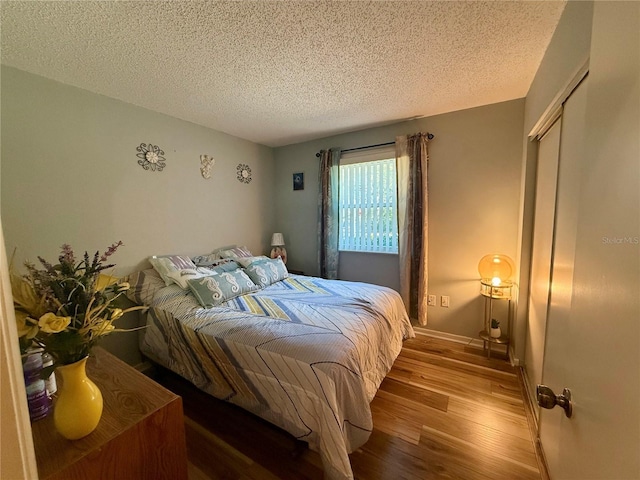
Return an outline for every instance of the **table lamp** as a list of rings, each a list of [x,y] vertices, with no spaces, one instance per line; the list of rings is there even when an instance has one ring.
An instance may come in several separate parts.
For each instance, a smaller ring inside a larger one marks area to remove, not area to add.
[[[273,233],[271,243],[272,248],[270,256],[273,259],[280,257],[286,265],[287,259],[287,253],[285,247],[284,238],[282,233]]]
[[[514,272],[515,268],[513,260],[506,255],[500,254],[491,254],[483,256],[478,265],[478,270],[480,274],[483,293],[486,289],[489,296],[501,296],[508,293],[512,284],[510,279]]]

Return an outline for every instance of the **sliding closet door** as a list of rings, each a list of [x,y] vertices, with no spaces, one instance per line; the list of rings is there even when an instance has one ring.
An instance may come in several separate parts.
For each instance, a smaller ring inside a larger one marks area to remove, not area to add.
[[[577,335],[572,330],[571,311],[578,222],[581,173],[581,167],[584,162],[584,139],[587,96],[587,80],[586,78],[565,102],[562,120],[562,129],[555,212],[555,221],[551,270],[551,281],[547,321],[546,336],[542,382],[558,393],[565,387],[575,388],[578,384],[573,375],[583,367],[582,362],[572,355],[571,344],[576,342]],[[561,470],[561,427],[568,421],[559,408],[552,410],[540,409],[539,433],[550,472],[558,474]]]
[[[531,389],[535,390],[536,385],[542,382],[542,375],[550,286],[554,222],[561,127],[561,122],[559,118],[549,129],[539,141],[538,158],[536,182],[536,193],[530,277],[530,289],[528,311],[528,332],[525,355],[525,367],[528,379],[528,384]],[[531,391],[531,398],[535,398],[535,392]]]

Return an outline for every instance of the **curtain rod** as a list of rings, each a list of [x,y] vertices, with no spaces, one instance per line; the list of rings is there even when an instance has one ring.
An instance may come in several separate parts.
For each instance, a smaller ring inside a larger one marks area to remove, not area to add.
[[[342,152],[347,152],[360,150],[365,149],[374,148],[384,146],[394,145],[395,141],[391,142],[389,142],[377,144],[358,147],[342,150]],[[434,134],[429,133],[427,132],[427,137],[430,141],[434,138]],[[320,157],[321,156],[321,152],[317,152],[319,153],[316,153],[316,157]]]

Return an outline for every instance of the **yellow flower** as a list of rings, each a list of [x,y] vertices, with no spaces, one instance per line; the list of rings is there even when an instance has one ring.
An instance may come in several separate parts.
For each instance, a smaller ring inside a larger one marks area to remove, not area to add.
[[[99,336],[106,335],[112,332],[116,328],[112,325],[111,321],[105,320],[91,328],[94,332],[94,335]]]
[[[116,292],[120,293],[121,292],[125,292],[131,288],[129,283],[127,282],[122,282],[117,286],[116,291]]]
[[[25,337],[29,340],[35,337],[38,331],[38,326],[34,324],[28,324],[28,320],[35,322],[28,318],[28,313],[18,310],[15,312],[16,324],[17,322],[18,337]]]
[[[44,307],[44,299],[38,297],[35,291],[31,285],[21,277],[11,271],[10,277],[13,296],[15,304],[20,306],[30,314],[37,318],[42,315],[46,311]]]
[[[114,308],[111,314],[111,321],[114,321],[122,317],[123,313],[124,313],[122,309],[118,308]]]
[[[71,321],[71,317],[61,317],[54,314],[55,313],[48,312],[41,316],[38,322],[38,325],[41,330],[46,333],[59,333],[65,330]]]
[[[101,291],[105,289],[107,287],[115,283],[117,283],[118,279],[118,278],[111,275],[107,275],[100,273],[96,281],[95,286],[96,290]]]

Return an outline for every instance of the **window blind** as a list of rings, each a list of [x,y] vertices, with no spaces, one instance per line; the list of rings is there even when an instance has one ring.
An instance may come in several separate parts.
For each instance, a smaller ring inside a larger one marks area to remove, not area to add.
[[[356,163],[340,164],[339,220],[340,225],[339,236],[339,249],[345,251],[392,253],[398,253],[397,189],[396,191],[396,166],[395,157],[386,159]]]

